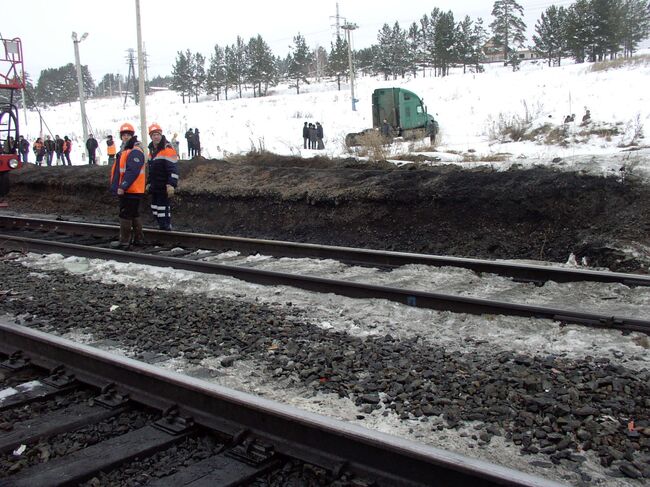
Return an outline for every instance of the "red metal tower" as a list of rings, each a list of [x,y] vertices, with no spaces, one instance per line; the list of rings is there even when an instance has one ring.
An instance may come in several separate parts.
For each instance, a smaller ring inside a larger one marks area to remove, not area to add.
[[[15,103],[15,97],[17,92],[25,88],[25,82],[22,47],[22,43],[19,38],[9,39],[0,38],[1,45],[0,50],[0,198],[8,193],[10,184],[9,177],[9,172],[22,166],[18,153],[17,146],[19,135],[18,109]],[[6,206],[6,203],[0,203],[0,206]]]

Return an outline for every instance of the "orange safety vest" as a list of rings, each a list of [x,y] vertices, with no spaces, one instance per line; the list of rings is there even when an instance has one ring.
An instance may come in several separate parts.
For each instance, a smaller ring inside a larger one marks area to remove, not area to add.
[[[144,163],[143,164],[140,173],[130,187],[125,190],[126,193],[144,194],[145,190],[146,177],[145,173],[146,167]],[[118,188],[120,187],[126,170],[126,163],[129,155],[134,149],[123,150],[119,161],[113,164],[111,171],[111,182],[114,178],[115,167],[119,162],[119,173]],[[144,153],[140,148],[141,151],[144,159]]]
[[[110,155],[115,155],[116,153],[116,147],[114,142],[112,145],[108,145],[107,148],[107,154]]]

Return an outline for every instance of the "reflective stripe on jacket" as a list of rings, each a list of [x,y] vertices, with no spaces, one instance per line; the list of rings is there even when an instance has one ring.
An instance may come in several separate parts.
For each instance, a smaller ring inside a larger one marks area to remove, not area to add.
[[[155,152],[153,148],[153,143],[149,145],[149,182],[152,191],[163,191],[167,184],[177,188],[179,178],[177,165],[178,157],[174,148],[166,140],[160,145],[165,145],[160,151]]]

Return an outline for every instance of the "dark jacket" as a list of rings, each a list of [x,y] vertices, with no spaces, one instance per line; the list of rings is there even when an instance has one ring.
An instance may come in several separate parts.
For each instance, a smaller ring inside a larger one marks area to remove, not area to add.
[[[316,127],[317,137],[322,139],[324,135],[323,134],[323,129],[321,124],[317,124]]]
[[[149,144],[148,181],[150,188],[150,192],[161,192],[166,191],[166,185],[170,185],[176,188],[178,183],[178,168],[177,163],[178,157],[175,150],[163,135],[160,142],[155,148],[153,142]]]
[[[302,130],[303,138],[308,138],[309,136],[309,128],[307,124],[305,122],[305,125],[303,127],[303,132]]]
[[[49,153],[53,153],[55,150],[55,145],[56,147],[55,141],[54,141],[50,139],[46,139],[44,143],[46,150]]]
[[[96,151],[98,147],[98,143],[96,139],[92,137],[90,137],[86,142],[86,147],[89,152],[94,152]]]
[[[63,139],[59,138],[55,140],[55,149],[57,153],[61,154],[63,151],[63,145],[64,143]]]
[[[186,132],[185,137],[187,140],[189,147],[194,147],[194,138],[195,134],[194,133],[191,129]]]
[[[29,152],[30,142],[29,144],[28,140],[23,138],[24,139],[19,139],[19,151],[23,153],[25,153]]]

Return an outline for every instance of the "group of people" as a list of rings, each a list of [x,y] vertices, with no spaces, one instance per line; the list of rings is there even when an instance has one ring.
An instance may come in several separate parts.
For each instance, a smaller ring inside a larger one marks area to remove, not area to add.
[[[200,133],[198,128],[194,129],[191,128],[186,132],[185,137],[187,141],[188,151],[188,157],[190,158],[201,155],[201,148]],[[176,134],[173,135],[176,136]]]
[[[591,121],[591,115],[590,111],[586,106],[585,109],[585,113],[582,118],[581,125],[581,126],[585,126],[589,124]],[[566,124],[571,123],[575,121],[575,114],[570,114],[572,115],[567,115],[564,120],[564,124]]]
[[[170,198],[173,197],[179,181],[177,152],[171,143],[167,141],[160,126],[156,123],[150,124],[148,131],[151,141],[148,146],[147,154],[137,137],[133,125],[125,123],[120,126],[119,133],[121,141],[121,149],[114,155],[110,176],[110,191],[118,197],[120,230],[119,239],[111,243],[112,248],[127,249],[132,245],[138,246],[144,244],[143,226],[140,216],[140,204],[146,192],[151,196],[151,211],[161,230],[172,230]]]
[[[55,153],[57,164],[71,165],[70,155],[72,148],[72,142],[67,135],[62,140],[57,134],[53,141],[48,134],[44,140],[40,137],[31,145],[29,141],[21,135],[18,139],[18,141],[14,141],[13,137],[9,137],[5,140],[2,148],[4,153],[11,153],[19,155],[21,162],[28,164],[29,160],[30,146],[34,153],[36,160],[36,165],[41,166],[45,162],[49,167],[53,163]]]
[[[302,130],[303,140],[303,149],[313,149],[320,150],[324,149],[323,135],[323,128],[319,121],[314,124],[308,122],[304,122],[303,131]]]

